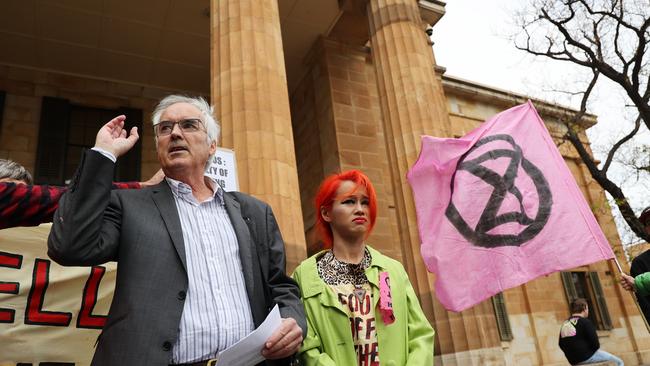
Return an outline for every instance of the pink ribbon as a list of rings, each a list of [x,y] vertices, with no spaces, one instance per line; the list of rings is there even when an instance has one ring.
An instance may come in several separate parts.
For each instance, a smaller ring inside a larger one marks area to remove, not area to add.
[[[392,304],[392,300],[390,286],[390,281],[389,277],[388,272],[384,271],[379,273],[379,283],[380,295],[379,308],[382,318],[383,322],[387,325],[392,324],[395,320]]]

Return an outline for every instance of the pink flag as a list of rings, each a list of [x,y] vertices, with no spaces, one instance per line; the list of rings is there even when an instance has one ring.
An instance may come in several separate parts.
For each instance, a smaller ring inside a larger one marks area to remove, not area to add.
[[[529,102],[497,114],[461,139],[423,137],[420,157],[407,175],[414,193],[421,244],[421,253],[428,270],[436,274],[435,293],[447,310],[462,311],[493,295],[546,274],[612,258],[613,252],[569,170],[533,105]]]

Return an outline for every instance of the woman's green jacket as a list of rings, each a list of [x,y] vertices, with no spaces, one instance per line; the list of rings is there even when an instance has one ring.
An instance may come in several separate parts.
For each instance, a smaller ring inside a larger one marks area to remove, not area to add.
[[[372,288],[372,297],[374,304],[380,365],[385,366],[421,365],[426,366],[433,365],[434,330],[425,316],[403,266],[398,262],[368,247],[372,258],[371,264],[365,272]],[[302,297],[308,322],[308,332],[300,351],[301,360],[306,366],[316,365],[347,366],[357,365],[356,354],[353,342],[350,321],[347,314],[331,289],[319,277],[315,261],[323,252],[304,260],[292,275],[302,290]],[[380,294],[379,287],[379,274],[385,270],[389,275],[393,309],[396,321],[389,325],[384,324],[378,306]]]

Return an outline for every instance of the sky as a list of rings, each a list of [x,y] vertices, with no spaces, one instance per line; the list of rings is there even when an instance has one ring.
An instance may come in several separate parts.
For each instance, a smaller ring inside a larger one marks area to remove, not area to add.
[[[516,49],[509,37],[516,30],[514,15],[524,2],[517,0],[493,0],[487,1],[465,0],[446,0],[446,13],[434,27],[432,37],[437,64],[446,68],[446,74],[482,84],[519,93],[568,106],[579,107],[579,100],[572,101],[552,90],[565,86],[574,87],[586,77],[581,69],[568,63],[537,58]],[[615,139],[631,129],[631,123],[620,116],[630,116],[630,110],[625,110],[623,94],[610,83],[598,87],[595,102],[589,105],[588,111],[598,117],[598,124],[587,131],[592,144],[592,148],[597,158],[603,161],[605,157],[604,153]],[[638,180],[620,165],[614,165],[610,170],[613,180],[621,184],[637,212],[650,204],[650,176]],[[622,222],[618,209],[613,209],[624,245],[639,241]],[[625,147],[632,148],[641,144],[650,144],[650,132],[645,129],[645,134]]]

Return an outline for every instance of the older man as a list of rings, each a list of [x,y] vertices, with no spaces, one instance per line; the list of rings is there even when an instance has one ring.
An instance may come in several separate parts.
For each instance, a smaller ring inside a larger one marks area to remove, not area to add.
[[[153,120],[158,158],[167,179],[154,187],[137,190],[109,191],[115,159],[130,149],[138,139],[137,129],[128,133],[123,129],[125,117],[119,116],[104,125],[98,133],[94,150],[86,153],[68,192],[62,197],[48,242],[50,258],[63,265],[93,265],[110,261],[119,261],[114,299],[93,359],[93,365],[205,365],[221,351],[245,336],[261,323],[271,308],[277,303],[283,318],[281,327],[267,340],[262,354],[269,364],[288,364],[292,355],[298,350],[307,327],[297,285],[285,273],[284,245],[270,206],[245,194],[224,192],[215,181],[204,175],[206,165],[216,150],[219,127],[213,117],[211,108],[204,100],[172,95],[162,100],[154,111]]]

